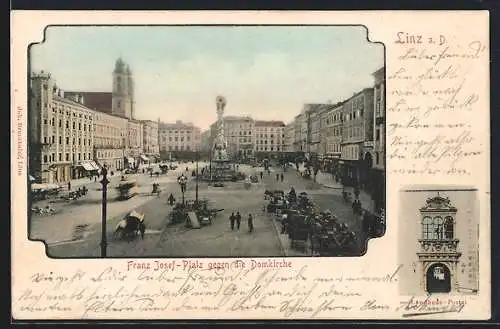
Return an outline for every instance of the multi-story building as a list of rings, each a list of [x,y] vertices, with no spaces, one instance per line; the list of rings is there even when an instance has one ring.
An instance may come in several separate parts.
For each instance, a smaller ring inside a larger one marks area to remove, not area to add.
[[[94,158],[97,163],[102,166],[106,165],[109,171],[115,171],[125,169],[125,150],[127,143],[127,135],[128,119],[126,118],[106,113],[94,111]]]
[[[341,174],[344,185],[357,186],[371,190],[369,173],[373,163],[373,156],[372,158],[373,147],[373,88],[366,88],[355,94],[345,102],[342,108],[343,121],[342,138],[341,159],[340,164],[342,165]]]
[[[113,114],[125,117],[129,119],[134,119],[135,115],[134,86],[134,82],[131,69],[120,57],[115,64],[115,68],[113,72],[113,80],[112,103],[112,112]]]
[[[149,163],[155,162],[159,159],[160,155],[159,150],[159,133],[158,135],[159,128],[159,124],[157,121],[147,120],[141,120],[143,132],[143,149],[144,155],[140,157],[143,162],[151,162]]]
[[[286,153],[290,153],[294,152],[294,141],[295,135],[294,126],[294,122],[292,122],[285,126],[284,131],[284,143],[283,148]]]
[[[186,152],[194,152],[200,150],[201,144],[201,129],[195,126],[191,123],[185,123],[181,121],[176,121],[176,123],[159,123],[159,145],[162,158],[170,158],[170,155],[179,156]]]
[[[254,120],[248,116],[227,116],[223,118],[224,132],[224,136],[227,143],[227,149],[230,157],[236,159],[251,157],[253,153],[254,145],[254,140],[253,136],[254,128]],[[217,133],[217,121],[210,126],[211,135],[210,138],[210,142],[212,146]]]
[[[294,135],[293,146],[294,152],[302,152],[303,150],[302,138],[301,134],[301,130],[302,114],[299,114],[294,117],[293,125],[294,127],[293,132],[294,130]]]
[[[320,140],[321,117],[321,112],[328,104],[306,104],[307,128],[307,142],[308,146],[307,149],[311,156],[315,158],[319,157],[320,151],[320,146],[321,138]]]
[[[374,159],[372,173],[373,192],[374,200],[377,209],[381,208],[385,208],[385,128],[385,67],[382,67],[373,73],[374,81],[374,135],[373,139],[374,143],[373,149],[374,153]]]
[[[200,136],[200,150],[204,151],[205,152],[210,152],[211,150],[210,137],[211,133],[210,129],[203,131]]]
[[[49,74],[42,71],[40,74],[33,74],[30,80],[29,138],[30,152],[29,167],[30,173],[38,181],[44,183],[59,183],[83,176],[88,171],[94,172],[100,168],[93,161],[94,131],[93,126],[94,120],[93,111],[86,107],[82,95],[73,95],[69,98],[65,97],[64,92],[57,88],[54,81]]]
[[[125,153],[126,167],[131,168],[137,167],[140,162],[140,158],[143,153],[143,140],[144,136],[143,129],[143,125],[141,121],[131,119],[127,121],[127,126],[126,137],[127,135]]]
[[[321,149],[323,153],[323,157],[324,169],[330,173],[334,174],[335,178],[339,179],[338,164],[341,155],[342,139],[342,116],[343,102],[341,102],[336,104],[327,106],[321,113],[321,127],[320,134],[321,144]]]
[[[276,157],[278,153],[282,153],[284,151],[285,133],[284,134],[285,124],[281,121],[268,121],[256,120],[254,127],[254,140],[255,144],[254,150],[255,154],[262,153],[269,154],[273,157]]]

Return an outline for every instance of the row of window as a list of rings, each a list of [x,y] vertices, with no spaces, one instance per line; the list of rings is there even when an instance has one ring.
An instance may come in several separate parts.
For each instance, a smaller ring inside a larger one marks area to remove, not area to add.
[[[182,142],[184,142],[185,138],[183,137],[169,137],[168,140],[169,142],[176,141],[176,142],[180,140]],[[162,138],[163,143],[164,142],[168,141],[167,140],[167,139],[164,135]],[[187,136],[185,140],[189,142],[191,140],[190,136]]]
[[[114,158],[118,158],[123,157],[123,152],[121,151],[117,151],[109,150],[107,151],[98,151],[96,152],[97,158],[102,159]]]
[[[61,136],[58,137],[58,143],[63,145],[63,141],[65,141],[65,145],[70,145],[70,141],[72,141],[71,145],[76,145],[77,140],[78,141],[78,145],[82,145],[82,140],[84,146],[90,146],[91,144],[91,139],[81,138],[76,139],[75,137],[70,140],[70,137],[65,137],[65,139]],[[56,143],[56,139],[54,135],[50,137],[44,136],[44,144],[48,144],[50,143],[54,144]]]
[[[168,148],[169,151],[190,151],[191,149],[192,148],[188,145],[184,146],[184,145],[179,146],[177,145],[175,146],[169,145]],[[166,146],[162,146],[161,149],[162,151],[166,151],[167,149],[167,147]]]
[[[63,153],[58,153],[57,161],[56,158],[56,153],[52,153],[48,155],[43,155],[43,163],[49,163],[65,161],[68,162],[70,161],[70,153],[65,153],[64,160],[63,159]],[[91,153],[78,153],[76,158],[76,154],[72,153],[71,161],[75,162],[77,158],[79,160],[77,161],[85,160],[91,160]]]
[[[79,129],[77,130],[81,131],[83,126],[83,130],[84,131],[91,131],[91,123],[83,123],[83,125],[82,126],[82,122],[78,122],[73,121],[71,126],[73,130]],[[56,120],[55,122],[55,118],[53,118],[49,120],[46,118],[43,119],[43,124],[46,125],[55,126]],[[62,128],[63,123],[63,119],[59,119],[58,122],[58,128]],[[66,119],[65,124],[65,128],[68,129],[70,128],[70,121]]]
[[[268,148],[267,146],[263,147],[262,146],[260,147],[256,147],[256,151],[280,151],[280,147],[277,147],[275,148],[272,146]]]
[[[91,114],[84,114],[80,113],[78,114],[72,111],[71,111],[69,107],[57,106],[58,105],[53,106],[49,105],[46,103],[44,103],[44,107],[47,108],[52,108],[52,113],[56,115],[58,113],[62,115],[66,114],[66,116],[70,116],[87,120],[93,120],[93,118]],[[37,103],[39,109],[40,105],[40,102]]]

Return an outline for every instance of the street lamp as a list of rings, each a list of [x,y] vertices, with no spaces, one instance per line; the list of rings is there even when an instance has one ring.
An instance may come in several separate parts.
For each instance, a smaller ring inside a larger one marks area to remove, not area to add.
[[[107,186],[109,183],[109,181],[107,177],[107,167],[108,166],[104,165],[102,171],[102,173],[103,177],[101,181],[102,187],[102,223],[101,250],[101,257],[104,258],[106,257],[107,245],[107,231],[106,227],[107,209]]]
[[[187,177],[182,174],[181,173],[181,177],[180,175],[177,180],[181,188],[182,198],[182,204],[184,207],[185,203],[185,194],[187,182]]]

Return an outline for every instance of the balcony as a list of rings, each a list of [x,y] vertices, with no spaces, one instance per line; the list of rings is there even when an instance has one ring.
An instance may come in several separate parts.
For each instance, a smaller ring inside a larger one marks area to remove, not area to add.
[[[457,253],[458,251],[458,247],[459,239],[448,239],[450,240],[442,239],[418,239],[421,246],[421,255],[427,254],[444,253],[442,254]]]

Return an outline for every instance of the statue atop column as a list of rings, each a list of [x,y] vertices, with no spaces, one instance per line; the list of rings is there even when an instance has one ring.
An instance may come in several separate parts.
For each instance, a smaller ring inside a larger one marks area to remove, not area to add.
[[[222,96],[216,96],[217,116],[217,134],[214,143],[214,155],[213,160],[218,161],[229,161],[229,157],[227,151],[227,144],[224,135],[224,118],[223,120],[224,113],[224,109],[227,103],[225,98]]]

